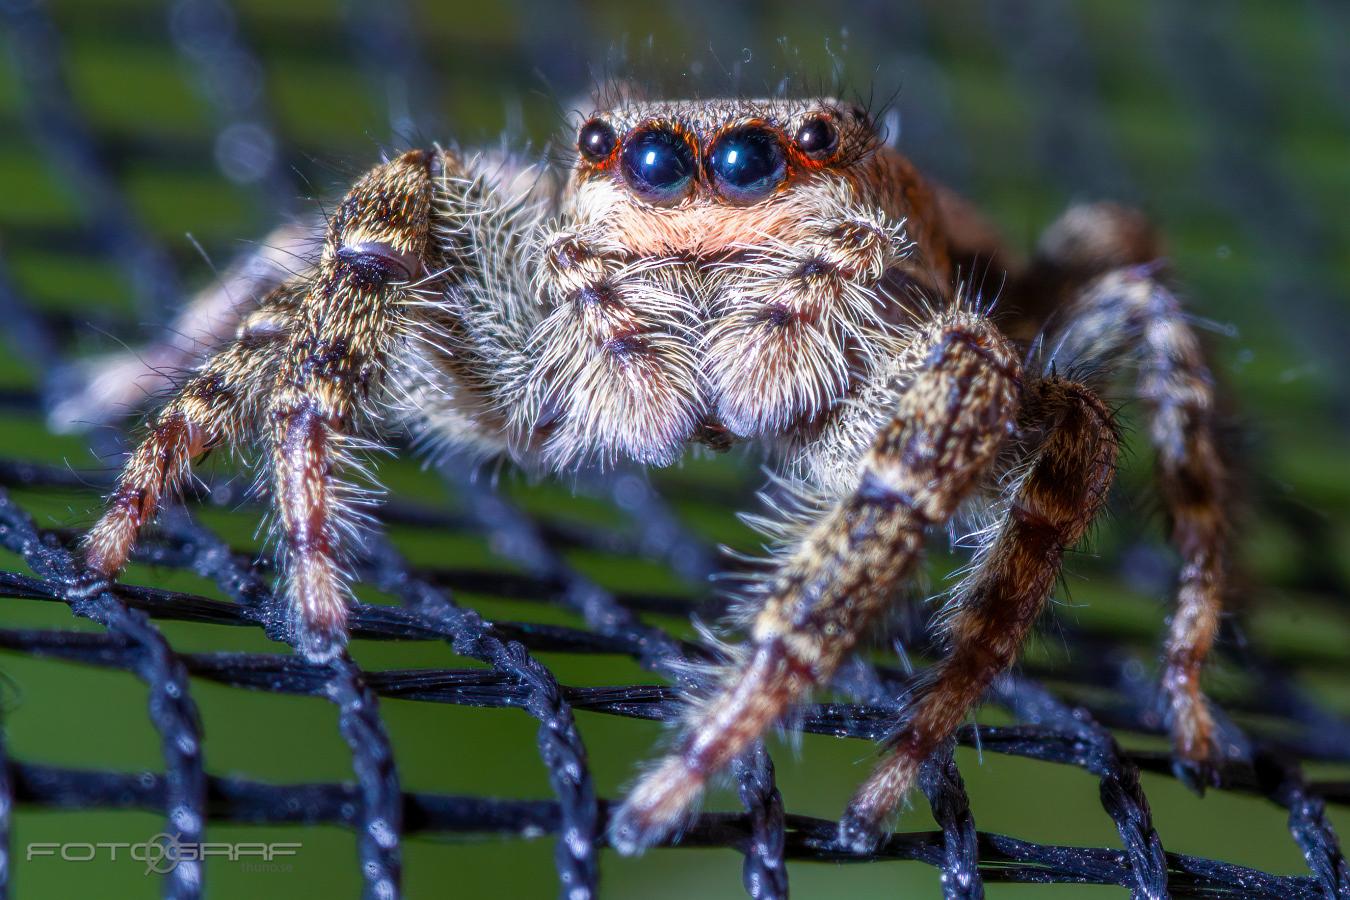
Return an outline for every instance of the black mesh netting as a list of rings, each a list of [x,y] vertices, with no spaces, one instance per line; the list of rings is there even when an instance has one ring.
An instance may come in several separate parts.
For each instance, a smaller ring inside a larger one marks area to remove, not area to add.
[[[352,612],[353,636],[359,640],[445,642],[447,661],[475,659],[486,667],[366,671],[349,658],[318,668],[286,653],[180,652],[156,624],[171,620],[258,630],[285,641],[268,566],[201,524],[198,507],[239,505],[239,481],[208,478],[185,506],[170,509],[142,543],[137,560],[210,579],[224,600],[132,583],[81,590],[71,553],[79,529],[42,527],[18,499],[108,487],[113,469],[0,459],[0,541],[27,569],[0,573],[4,602],[57,602],[103,629],[0,629],[4,650],[133,673],[148,686],[150,719],[163,752],[163,771],[129,774],[6,758],[0,768],[0,893],[10,889],[11,821],[15,807],[155,810],[184,843],[201,840],[211,823],[328,823],[354,830],[367,896],[399,894],[404,840],[413,834],[555,835],[557,877],[566,897],[593,895],[611,799],[597,794],[576,711],[661,721],[679,713],[674,689],[657,684],[576,687],[561,683],[536,654],[621,654],[667,683],[716,650],[646,623],[663,615],[717,617],[717,601],[609,591],[569,562],[570,552],[657,562],[689,584],[703,585],[725,562],[679,518],[651,482],[633,472],[581,478],[578,490],[611,504],[623,526],[564,524],[532,514],[454,460],[438,469],[460,502],[449,512],[394,496],[377,515],[400,531],[483,534],[510,574],[410,564],[379,528],[359,548],[357,574],[397,604],[363,603]],[[1326,803],[1350,804],[1350,783],[1305,777],[1304,762],[1350,762],[1350,722],[1313,699],[1287,662],[1239,639],[1230,622],[1221,653],[1253,686],[1222,711],[1223,790],[1258,795],[1287,811],[1288,833],[1308,864],[1306,875],[1279,875],[1165,850],[1140,783],[1141,771],[1172,776],[1166,752],[1124,750],[1112,732],[1165,734],[1147,655],[1107,630],[1062,624],[1068,660],[1027,664],[998,682],[989,700],[1014,724],[963,728],[959,743],[1086,771],[1098,780],[1102,810],[1118,830],[1121,850],[1054,846],[979,830],[950,746],[926,765],[920,782],[940,831],[892,834],[871,856],[852,856],[833,844],[834,823],[786,811],[764,746],[737,762],[732,775],[743,810],[701,814],[678,846],[731,848],[744,856],[743,887],[754,898],[788,895],[786,860],[866,862],[914,859],[940,869],[947,898],[978,898],[992,881],[1120,885],[1136,897],[1350,897],[1350,871],[1326,814]],[[213,116],[211,148],[103,138],[74,101],[64,72],[62,32],[50,10],[31,0],[0,0],[22,113],[11,124],[80,199],[78,226],[14,230],[11,241],[58,244],[124,269],[146,318],[158,318],[181,297],[177,262],[142,223],[117,176],[117,159],[146,154],[169,165],[212,165],[279,214],[303,192],[258,86],[261,65],[227,0],[179,0],[131,18],[161,17],[162,35]],[[1009,55],[1014,88],[1041,99],[1027,111],[1044,119],[1031,153],[1069,190],[1129,193],[1131,178],[1100,124],[1090,57],[1066,26],[1060,4],[988,4],[985,25],[1032,52]],[[382,699],[524,710],[537,721],[537,748],[554,796],[538,799],[406,792],[380,711]],[[210,773],[193,686],[203,681],[250,690],[314,696],[335,705],[353,776],[345,783],[278,784]],[[402,4],[352,4],[340,16],[354,68],[382,86],[394,133],[431,133],[442,126],[425,95],[436,83]],[[1218,128],[1228,116],[1260,116],[1269,98],[1225,46],[1211,46],[1172,3],[1157,5],[1151,34],[1158,53]],[[944,83],[920,7],[893,10],[871,9],[920,90],[904,99],[914,138],[948,179],[961,184],[979,148],[952,139]],[[46,385],[88,330],[89,315],[39,308],[0,266],[0,317],[34,385],[7,388],[0,401],[14,415],[40,415]],[[867,741],[887,733],[911,675],[864,661],[848,667],[834,685],[838,701],[807,706],[798,718],[804,731]],[[1283,222],[1275,249],[1296,260],[1316,244],[1318,223],[1286,203],[1259,160],[1242,158],[1226,168],[1242,177],[1215,180],[1213,196],[1269,245],[1258,210]],[[579,25],[551,5],[537,13],[553,37],[524,37],[521,55],[559,80],[585,76],[560,34]],[[487,621],[456,595],[486,590],[519,602],[525,621]],[[209,883],[210,867],[184,860],[163,878],[166,897],[197,897]],[[1304,297],[1317,286],[1294,265],[1266,286],[1279,297]],[[1319,523],[1286,503],[1280,522],[1311,545],[1320,540]],[[558,605],[579,616],[585,627],[532,623],[530,610]],[[901,619],[892,638],[915,648],[925,645],[923,614]],[[1334,567],[1308,575],[1327,593],[1344,595]],[[108,458],[123,444],[106,430],[93,439]],[[135,338],[135,323],[95,319],[102,328]],[[1309,5],[1334,23],[1347,17],[1331,3]],[[739,12],[692,5],[735,26]],[[1334,347],[1336,315],[1315,341]],[[1323,660],[1327,670],[1346,671],[1344,655]],[[1041,682],[1079,686],[1072,699]],[[1064,129],[1065,108],[1085,127]],[[1295,314],[1317,314],[1301,299]],[[1345,616],[1339,600],[1325,614]]]

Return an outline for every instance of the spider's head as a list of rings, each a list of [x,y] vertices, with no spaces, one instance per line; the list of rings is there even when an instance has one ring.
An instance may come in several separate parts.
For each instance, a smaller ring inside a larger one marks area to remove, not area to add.
[[[574,199],[583,219],[607,222],[630,250],[640,253],[676,253],[702,257],[754,242],[754,236],[778,237],[820,204],[810,196],[835,186],[843,188],[866,176],[864,164],[881,141],[863,108],[835,100],[723,100],[634,103],[592,114],[577,129],[578,156],[574,176]]]
[[[889,358],[904,312],[890,288],[909,253],[909,219],[933,223],[923,208],[921,183],[900,155],[883,144],[864,109],[836,100],[723,100],[623,104],[588,116],[577,126],[577,162],[555,231],[542,243],[537,273],[549,310],[530,338],[535,360],[530,387],[541,400],[532,426],[560,467],[591,453],[603,459],[625,456],[655,465],[673,462],[691,439],[719,448],[737,440],[818,428],[824,416]]]

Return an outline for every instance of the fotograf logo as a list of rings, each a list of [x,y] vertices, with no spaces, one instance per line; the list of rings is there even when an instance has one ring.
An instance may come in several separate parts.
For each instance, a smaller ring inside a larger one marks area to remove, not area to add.
[[[194,862],[214,858],[237,862],[242,860],[272,863],[279,857],[296,856],[303,845],[299,842],[183,842],[178,834],[158,833],[143,842],[30,842],[26,849],[26,859],[53,858],[68,862],[89,862],[102,858],[112,861],[127,859],[144,864],[144,874],[169,874],[182,862]]]

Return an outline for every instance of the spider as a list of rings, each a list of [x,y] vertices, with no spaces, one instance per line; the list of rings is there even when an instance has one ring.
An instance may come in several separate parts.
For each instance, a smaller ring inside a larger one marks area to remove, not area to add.
[[[578,120],[572,166],[532,168],[513,156],[467,155],[439,147],[407,152],[368,171],[324,221],[289,231],[271,243],[303,258],[306,234],[322,250],[292,273],[246,263],[229,284],[189,307],[181,329],[214,345],[155,416],[83,546],[94,578],[116,578],[142,529],[206,451],[255,439],[262,445],[279,535],[285,598],[298,651],[316,663],[343,653],[348,590],[342,555],[356,520],[350,474],[355,451],[392,432],[560,472],[626,459],[658,467],[676,462],[690,445],[767,444],[797,502],[772,517],[779,546],[751,593],[746,641],[705,696],[695,701],[673,749],[639,781],[610,821],[611,844],[633,853],[676,832],[712,777],[831,676],[914,579],[926,534],[974,515],[980,545],[939,626],[944,655],[909,697],[879,763],[842,815],[839,840],[853,849],[869,847],[914,783],[920,763],[953,734],[998,674],[1011,666],[1054,588],[1065,552],[1079,543],[1104,505],[1120,443],[1105,396],[1128,363],[1138,373],[1131,390],[1144,403],[1172,540],[1182,560],[1161,679],[1179,767],[1199,786],[1212,779],[1214,726],[1199,680],[1218,625],[1229,562],[1229,478],[1215,434],[1215,390],[1197,338],[1164,275],[1157,238],[1141,214],[1112,204],[1075,205],[1046,231],[1029,263],[1016,258],[968,202],[920,175],[858,105],[831,99],[652,102],[626,99]],[[980,306],[959,280],[979,267],[1008,274],[998,307]]]

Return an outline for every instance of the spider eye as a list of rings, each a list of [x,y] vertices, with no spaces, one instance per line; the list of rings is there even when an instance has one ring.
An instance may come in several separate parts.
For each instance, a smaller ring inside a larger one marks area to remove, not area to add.
[[[822,159],[834,151],[838,143],[838,129],[832,121],[821,116],[813,116],[802,123],[793,140],[801,152],[814,159]]]
[[[622,170],[627,183],[641,197],[655,203],[674,202],[686,193],[694,174],[694,160],[690,147],[680,136],[665,128],[652,128],[638,133],[626,141],[622,154]]]
[[[786,172],[786,161],[782,146],[776,135],[765,127],[747,126],[730,130],[719,137],[709,150],[707,165],[720,193],[732,200],[745,201],[757,200],[773,192],[783,180]]]
[[[591,119],[583,125],[579,131],[577,143],[579,150],[584,157],[591,162],[600,162],[610,155],[617,143],[617,137],[612,127],[605,121],[598,119]]]

